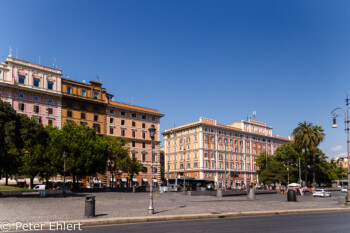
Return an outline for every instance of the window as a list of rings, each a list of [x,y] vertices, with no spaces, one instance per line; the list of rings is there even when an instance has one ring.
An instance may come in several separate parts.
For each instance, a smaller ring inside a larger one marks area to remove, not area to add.
[[[134,113],[132,113],[132,117],[135,118],[136,118],[136,114]]]
[[[53,109],[52,108],[48,108],[47,110],[48,114],[53,114]]]
[[[124,116],[127,114],[125,112],[121,112],[121,115]]]
[[[39,113],[40,109],[39,106],[34,106],[34,111],[35,113]]]
[[[114,122],[114,118],[111,117],[110,120],[110,124],[113,124]]]
[[[144,142],[142,142],[142,148],[146,148],[146,143]]]
[[[23,93],[19,93],[18,96],[20,98],[25,98],[25,95]]]
[[[50,90],[53,90],[53,82],[48,82],[48,86],[46,87]]]
[[[113,135],[114,133],[114,128],[112,127],[110,127],[110,134]]]
[[[211,161],[211,169],[215,169],[215,161]]]
[[[188,162],[186,165],[186,168],[190,168],[191,166],[189,165],[192,165]]]
[[[121,125],[125,125],[125,120],[121,120]]]
[[[36,117],[31,119],[35,119],[37,121],[35,122],[41,123],[42,121],[41,122],[41,117]]]
[[[86,119],[86,117],[85,113],[81,113],[81,119]]]
[[[205,161],[205,168],[209,168],[209,161]]]
[[[72,94],[72,88],[67,86],[67,92],[68,94]]]
[[[51,98],[49,98],[48,101],[48,103],[53,103],[55,101]]]
[[[40,80],[38,79],[34,79],[33,82],[33,86],[38,87],[39,87],[40,84]]]
[[[132,130],[132,137],[135,138],[136,136],[136,131],[134,130]]]
[[[39,101],[40,99],[40,97],[38,96],[34,96],[33,99],[35,101]]]
[[[144,120],[148,119],[146,117],[146,115],[142,115],[142,119]]]
[[[132,123],[132,127],[136,127],[136,122],[133,121]]]
[[[142,128],[146,128],[145,123],[142,123]]]
[[[195,151],[194,156],[195,159],[198,158],[198,153],[196,152]]]
[[[72,111],[67,111],[67,117],[72,117]]]
[[[109,110],[110,114],[115,114],[115,111],[111,109]]]
[[[93,127],[95,129],[96,133],[100,133],[100,125],[98,124],[94,124]]]
[[[156,121],[155,117],[150,118],[153,120],[151,121]]]
[[[193,167],[196,168],[198,167],[198,162],[194,162],[194,163]]]
[[[122,129],[121,132],[121,136],[123,136],[124,138],[125,134],[125,129]]]
[[[136,153],[133,152],[132,155],[132,159],[135,159],[136,157]]]
[[[81,90],[81,96],[86,97],[86,90]]]
[[[99,93],[98,92],[94,92],[93,97],[95,99],[99,99]]]
[[[94,121],[98,121],[98,115],[94,115]]]
[[[25,105],[23,103],[19,103],[19,107],[18,105],[19,110],[24,111],[25,109]]]
[[[142,138],[145,139],[146,139],[146,133],[144,131],[142,134]]]
[[[208,158],[209,158],[208,152],[205,152],[205,156],[203,157]]]
[[[25,82],[25,76],[19,76],[18,81],[20,84],[24,84]]]
[[[48,125],[52,126],[53,124],[53,120],[51,119],[48,120]]]

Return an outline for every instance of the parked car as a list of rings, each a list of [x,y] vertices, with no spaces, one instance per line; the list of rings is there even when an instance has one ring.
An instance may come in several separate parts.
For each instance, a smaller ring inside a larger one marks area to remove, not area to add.
[[[330,192],[325,189],[316,189],[313,194],[314,197],[331,197],[331,192]]]
[[[47,185],[37,185],[32,189],[37,190],[45,190],[46,186]]]
[[[345,186],[341,189],[341,193],[342,192],[346,193],[348,188],[349,187]]]

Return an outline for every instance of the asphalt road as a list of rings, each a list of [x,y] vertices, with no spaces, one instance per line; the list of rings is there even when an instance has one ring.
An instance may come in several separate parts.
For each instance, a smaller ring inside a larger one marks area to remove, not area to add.
[[[350,212],[336,212],[334,213],[300,214],[286,215],[263,216],[249,217],[226,218],[220,219],[212,219],[185,221],[174,221],[151,223],[130,224],[87,227],[83,227],[82,232],[91,233],[124,232],[130,233],[134,232],[151,233],[173,233],[177,232],[182,233],[188,232],[195,233],[203,233],[208,232],[223,233],[240,232],[245,233],[250,232],[257,233],[286,232],[321,233],[325,232],[340,233],[350,233]],[[53,231],[40,231],[49,233]]]

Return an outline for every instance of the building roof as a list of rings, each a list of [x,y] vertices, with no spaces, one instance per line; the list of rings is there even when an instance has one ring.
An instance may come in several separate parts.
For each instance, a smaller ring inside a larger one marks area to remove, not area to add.
[[[140,111],[150,113],[152,113],[159,116],[165,116],[162,114],[160,114],[158,110],[156,110],[148,108],[132,105],[114,101],[108,101],[109,104],[113,106],[124,108],[132,110]]]
[[[34,63],[27,61],[16,58],[10,56],[6,59],[5,63],[12,62],[25,66],[27,66],[38,69],[45,69],[50,72],[58,74],[62,74],[62,73],[61,69],[51,68],[53,67],[44,66],[40,64]]]

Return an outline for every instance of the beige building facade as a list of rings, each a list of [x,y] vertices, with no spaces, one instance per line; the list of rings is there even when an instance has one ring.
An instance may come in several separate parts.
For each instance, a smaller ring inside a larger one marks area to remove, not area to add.
[[[160,149],[159,151],[160,143],[160,118],[164,116],[157,110],[111,101],[109,101],[107,107],[107,124],[106,135],[110,136],[123,138],[127,139],[131,158],[136,158],[143,166],[143,171],[141,172],[130,181],[127,174],[122,174],[120,178],[118,178],[114,181],[119,185],[123,185],[130,184],[138,186],[142,186],[149,185],[152,178],[155,183],[159,183],[160,175],[160,161],[159,157]],[[151,140],[148,129],[152,127],[153,125],[156,129],[153,154],[153,177],[150,176],[152,159],[151,154]],[[108,179],[109,183],[111,180],[111,174],[109,174]]]
[[[291,142],[291,138],[285,138],[272,135],[272,128],[263,123],[251,120],[243,121],[228,125],[217,124],[217,121],[201,117],[197,122],[165,130],[164,134],[165,160],[165,177],[172,178],[187,178],[214,181],[218,184],[226,185],[231,187],[244,186],[254,183],[258,183],[259,179],[255,173],[257,169],[255,160],[260,153],[265,151],[272,155],[278,147],[286,143]]]

